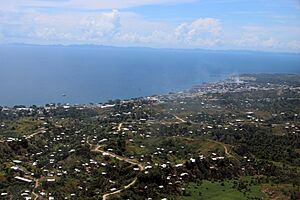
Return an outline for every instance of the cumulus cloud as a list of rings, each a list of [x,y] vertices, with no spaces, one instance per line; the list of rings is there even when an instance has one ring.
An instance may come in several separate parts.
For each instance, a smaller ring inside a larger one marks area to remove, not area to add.
[[[290,48],[295,50],[300,51],[300,40],[296,41],[298,40],[295,40],[288,42],[288,47],[290,47]]]
[[[0,31],[4,36],[9,37],[15,37],[40,41],[47,41],[67,43],[76,43],[80,42],[93,43],[109,42],[114,36],[120,32],[121,28],[119,11],[115,10],[110,12],[90,13],[64,13],[52,15],[53,14],[37,13],[36,12],[17,14],[13,13],[9,15],[2,21],[0,17],[0,27],[5,30]]]
[[[221,24],[218,19],[210,18],[200,18],[190,23],[183,23],[176,28],[175,33],[176,38],[180,41],[184,43],[187,43],[191,45],[213,46],[219,42],[219,38],[222,28]]]
[[[97,44],[110,45],[133,46],[165,47],[170,48],[195,48],[240,49],[296,51],[300,52],[300,28],[296,27],[265,27],[253,25],[238,27],[232,27],[228,28],[223,22],[216,18],[199,18],[192,21],[188,21],[179,23],[172,23],[165,21],[149,20],[135,13],[115,10],[107,11],[93,11],[85,12],[79,11],[57,12],[39,12],[35,10],[21,12],[12,10],[8,11],[0,11],[0,42],[23,42],[43,44]]]
[[[145,35],[140,35],[135,33],[131,33],[121,34],[115,39],[121,42],[136,44],[140,46],[140,45],[144,45],[149,46],[149,45],[153,47],[169,47],[176,46],[177,42],[175,37],[174,36],[171,32],[167,32],[158,30],[157,30]]]
[[[233,40],[230,44],[236,48],[245,49],[259,49],[264,50],[287,51],[300,51],[300,40],[295,39],[295,40],[289,39],[291,38],[286,38],[286,35],[290,35],[290,37],[299,38],[298,36],[300,33],[300,29],[293,27],[265,27],[252,25],[250,26],[243,26],[240,32],[241,32],[240,36]],[[278,34],[274,34],[275,31]]]
[[[79,24],[81,28],[83,33],[83,37],[87,39],[96,39],[96,40],[100,38],[106,39],[110,39],[114,37],[117,33],[119,33],[121,29],[120,18],[119,12],[116,10],[111,11],[113,12],[107,13],[103,13],[92,15],[89,16],[83,19]]]
[[[151,31],[146,34],[138,34],[135,32],[120,34],[114,39],[124,42],[138,43],[147,45],[165,47],[177,47],[181,48],[194,47],[210,47],[215,45],[219,43],[220,39],[219,37],[222,30],[221,23],[217,19],[209,18],[200,18],[188,23],[186,22],[172,28],[170,26],[168,30],[156,29]]]
[[[162,22],[154,22],[148,21],[141,17],[133,13],[127,13],[116,10],[108,12],[70,12],[50,14],[49,13],[31,12],[19,13],[13,12],[4,15],[5,19],[1,20],[0,14],[0,26],[9,31],[3,33],[4,37],[13,37],[7,33],[14,33],[14,38],[26,39],[39,42],[46,41],[53,43],[63,43],[67,44],[74,43],[116,44],[145,45],[160,47],[204,47],[216,45],[220,41],[219,37],[222,29],[221,24],[217,19],[209,18],[200,18],[191,22],[172,26]]]

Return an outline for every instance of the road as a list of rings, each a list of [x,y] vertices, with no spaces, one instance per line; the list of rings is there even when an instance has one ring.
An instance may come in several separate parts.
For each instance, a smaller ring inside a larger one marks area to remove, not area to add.
[[[107,200],[109,196],[114,195],[120,193],[124,190],[127,189],[133,185],[134,185],[137,180],[137,178],[135,178],[132,182],[125,186],[123,188],[113,192],[104,194],[102,197],[103,200]]]
[[[43,131],[47,130],[45,129],[42,129],[38,130],[38,131],[27,136],[24,138],[27,140],[35,136],[36,135],[43,133]],[[5,143],[5,141],[1,140],[0,139],[0,143]]]
[[[43,133],[43,132],[47,130],[45,129],[40,129],[40,130],[36,132],[31,134],[31,135],[26,136],[25,139],[29,139],[35,136],[36,135]]]
[[[34,192],[34,191],[38,186],[39,188],[40,182],[39,184],[39,179],[34,179],[35,183],[35,185],[32,191],[33,197],[34,195],[34,200],[37,200],[39,196],[39,195]]]
[[[121,132],[123,123],[120,123],[118,126],[117,131],[120,132]]]
[[[34,188],[32,190],[32,192],[31,192],[34,197],[34,200],[37,200],[39,197],[39,195],[33,191],[40,186],[40,182],[39,181],[40,179],[33,178],[33,177],[29,175],[25,175],[24,177],[28,179],[33,180],[35,183]],[[29,173],[26,169],[22,169],[23,172],[25,173]]]
[[[98,152],[99,152],[103,154],[103,153],[109,156],[125,162],[129,163],[133,165],[137,165],[140,169],[140,171],[143,171],[144,170],[144,166],[143,164],[138,162],[137,160],[133,159],[131,159],[117,155],[111,152],[109,152],[99,149],[102,147],[99,145],[94,149],[91,151]]]
[[[181,118],[176,115],[174,115],[175,118],[183,123],[186,123],[187,121]]]
[[[141,163],[140,163],[136,160],[135,159],[131,159],[114,154],[115,153],[105,151],[100,149],[102,147],[99,145],[91,151],[97,152],[108,155],[109,156],[125,162],[129,163],[133,165],[137,165],[138,166],[140,171],[144,171],[145,170],[145,166]],[[132,186],[136,183],[137,179],[137,176],[134,180],[127,185],[122,187],[122,188],[113,192],[109,192],[104,194],[102,197],[103,200],[105,200],[109,199],[110,196],[120,193],[126,189],[130,188]]]
[[[225,155],[228,157],[235,157],[231,154],[230,154],[227,147],[224,143],[209,139],[208,138],[209,141],[222,145],[224,149]]]
[[[39,187],[40,184],[39,179],[36,179],[30,176],[23,176],[26,177],[31,180],[33,179],[35,181],[35,185],[32,191],[32,195],[34,196],[34,200],[37,200],[39,197],[40,196],[33,191],[38,187]],[[45,133],[43,132],[47,130],[44,128],[40,128],[38,131],[27,136],[24,138],[27,140],[35,136],[36,135],[43,133]],[[19,169],[25,173],[29,173],[26,169],[22,168]],[[4,141],[0,140],[0,143],[4,143]]]

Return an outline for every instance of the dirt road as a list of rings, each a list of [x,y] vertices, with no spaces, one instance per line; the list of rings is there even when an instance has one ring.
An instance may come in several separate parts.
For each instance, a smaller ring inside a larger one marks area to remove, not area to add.
[[[130,159],[125,157],[114,154],[115,153],[105,151],[100,149],[101,147],[99,144],[98,146],[97,145],[92,151],[101,153],[117,159],[131,164],[133,165],[137,165],[138,166],[140,171],[144,171],[145,170],[145,166],[141,163],[134,159]],[[120,193],[126,189],[130,188],[132,186],[136,183],[137,179],[137,176],[134,180],[127,185],[122,187],[121,189],[111,192],[105,193],[102,197],[103,200],[105,200],[109,199],[110,196]]]
[[[178,120],[183,123],[186,123],[187,121],[181,118],[176,115],[173,116]]]
[[[26,140],[31,138],[35,136],[36,135],[43,133],[43,132],[47,130],[45,129],[41,129],[37,131],[38,132],[32,133],[32,134],[25,137]]]

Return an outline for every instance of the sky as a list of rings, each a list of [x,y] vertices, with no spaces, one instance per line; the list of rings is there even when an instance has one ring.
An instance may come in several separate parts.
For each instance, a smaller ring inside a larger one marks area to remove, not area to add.
[[[135,46],[159,48],[194,48],[224,50],[251,50],[281,52],[300,52],[300,0],[0,0],[0,44],[22,43],[33,44],[61,44],[65,45],[80,44],[87,44],[117,46]]]

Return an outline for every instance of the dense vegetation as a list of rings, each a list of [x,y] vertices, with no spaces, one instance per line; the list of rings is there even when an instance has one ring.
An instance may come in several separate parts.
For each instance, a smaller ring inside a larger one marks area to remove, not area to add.
[[[13,108],[0,107],[0,193],[4,199],[21,199],[27,197],[44,199],[54,197],[58,199],[70,198],[83,199],[99,199],[103,198],[116,199],[221,199],[283,199],[300,199],[300,171],[300,90],[299,75],[244,75],[239,78],[246,81],[238,83],[227,82],[204,85],[183,93],[124,100],[109,101],[105,104],[95,104],[74,106],[55,104],[27,107],[20,105]],[[15,177],[22,177],[32,182],[24,182]]]

